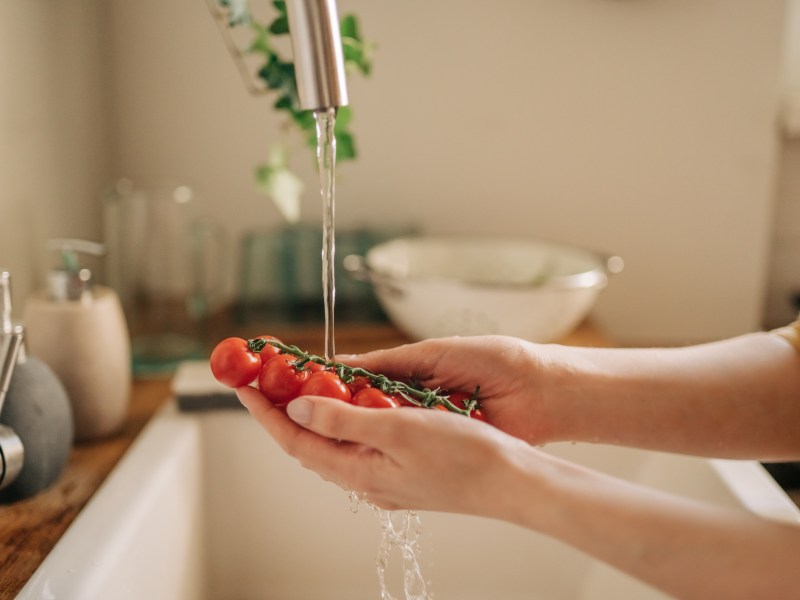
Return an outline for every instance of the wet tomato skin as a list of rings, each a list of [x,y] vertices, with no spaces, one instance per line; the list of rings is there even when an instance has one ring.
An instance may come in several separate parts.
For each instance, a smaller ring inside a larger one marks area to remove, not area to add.
[[[348,387],[353,395],[357,394],[357,393],[363,389],[373,387],[370,381],[367,377],[361,376],[355,376],[351,382],[347,384]]]
[[[300,389],[300,395],[307,395],[328,397],[338,399],[347,402],[351,401],[352,395],[347,385],[341,380],[337,374],[331,371],[321,370],[312,373],[303,383]]]
[[[269,359],[280,354],[281,354],[281,350],[275,346],[268,343],[267,342],[259,353],[262,359],[262,363],[266,363]],[[276,342],[283,343],[279,339],[273,336],[269,335],[260,335],[258,339],[275,341]]]
[[[303,384],[310,376],[311,372],[304,369],[298,370],[295,364],[296,358],[290,355],[280,354],[269,359],[262,368],[258,377],[258,385],[259,389],[269,401],[275,405],[283,405],[300,395],[300,391]]]
[[[325,366],[319,363],[314,362],[309,360],[304,366],[304,368],[313,373],[315,372],[324,370]]]
[[[354,405],[371,408],[396,408],[400,406],[397,400],[376,388],[370,387],[359,390],[353,397],[352,402]]]
[[[259,355],[250,351],[246,339],[231,337],[225,339],[218,343],[212,352],[210,359],[210,366],[212,373],[217,380],[229,387],[234,388],[248,385],[258,377],[262,366],[262,360]]]

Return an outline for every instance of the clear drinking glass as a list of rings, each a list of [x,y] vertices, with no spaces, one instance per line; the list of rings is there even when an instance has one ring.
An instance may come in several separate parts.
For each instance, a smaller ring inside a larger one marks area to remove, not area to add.
[[[118,293],[122,302],[131,335],[133,370],[137,377],[166,376],[172,373],[180,361],[203,357],[206,353],[203,332],[207,317],[222,295],[225,256],[227,252],[227,241],[223,228],[213,220],[197,216],[193,191],[189,186],[169,183],[138,183],[125,179],[117,182],[106,191],[104,201],[104,222],[108,252],[106,265],[108,282]]]

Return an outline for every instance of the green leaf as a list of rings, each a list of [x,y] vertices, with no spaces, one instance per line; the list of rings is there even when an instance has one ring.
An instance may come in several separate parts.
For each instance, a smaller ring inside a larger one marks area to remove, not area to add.
[[[294,104],[293,98],[289,94],[285,94],[280,96],[273,106],[279,110],[293,110]]]
[[[316,135],[315,131],[316,125],[312,111],[307,111],[293,110],[292,115],[293,120],[302,131],[311,131],[314,139],[314,146],[316,143]]]
[[[359,43],[351,38],[343,38],[342,42],[343,48],[343,55],[346,62],[359,63],[363,58],[363,46]]]
[[[274,53],[271,53],[266,64],[259,70],[258,75],[266,84],[271,89],[282,89],[284,78],[280,68],[280,61]]]
[[[269,89],[281,91],[293,98],[296,94],[296,82],[294,66],[292,63],[281,61],[274,52],[270,52],[267,63],[259,70],[258,75],[266,84]]]
[[[351,13],[343,17],[340,24],[340,32],[342,37],[348,37],[360,41],[359,27],[357,17]]]
[[[273,5],[279,12],[282,16],[287,16],[287,9],[285,0],[273,0]]]
[[[342,161],[355,159],[357,155],[353,136],[349,133],[345,132],[336,133],[336,146],[337,144],[336,152],[337,160]]]
[[[316,131],[312,131],[311,133],[307,135],[306,140],[306,144],[312,148],[316,149],[317,144],[317,140]]]
[[[339,132],[344,132],[345,128],[349,125],[352,120],[352,110],[350,106],[341,106],[337,111],[334,129],[335,133],[338,135]]]
[[[370,75],[371,71],[371,47],[367,44],[352,38],[342,38],[343,54],[346,66],[354,66],[366,76]]]
[[[274,21],[273,21],[269,28],[269,30],[272,34],[277,35],[287,34],[289,30],[288,16],[281,16]]]
[[[252,53],[263,54],[267,57],[272,51],[269,42],[269,33],[264,27],[256,23],[251,23],[251,28],[254,30],[255,34],[248,50]]]
[[[279,67],[288,87],[296,87],[295,68],[293,62],[287,62],[279,61]]]

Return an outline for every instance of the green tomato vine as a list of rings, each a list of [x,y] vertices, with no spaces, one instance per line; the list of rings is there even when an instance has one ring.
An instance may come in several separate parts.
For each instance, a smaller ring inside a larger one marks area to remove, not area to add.
[[[395,394],[400,396],[413,405],[424,408],[434,408],[440,405],[452,412],[471,417],[474,411],[480,408],[479,397],[480,387],[476,387],[470,399],[466,401],[463,409],[450,402],[449,393],[438,388],[434,390],[411,383],[411,384],[391,379],[381,374],[377,374],[360,367],[355,367],[336,362],[329,362],[324,358],[307,352],[293,345],[288,345],[276,340],[261,338],[255,338],[247,340],[248,351],[258,353],[267,345],[274,346],[284,354],[294,356],[297,360],[293,362],[296,369],[302,370],[309,361],[321,365],[335,372],[344,383],[350,383],[357,377],[365,377],[372,386],[389,395]]]

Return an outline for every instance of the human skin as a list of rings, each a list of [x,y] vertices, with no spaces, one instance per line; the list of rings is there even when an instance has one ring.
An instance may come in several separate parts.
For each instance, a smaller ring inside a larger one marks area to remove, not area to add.
[[[764,520],[743,511],[724,509],[650,490],[555,458],[533,446],[561,439],[608,443],[711,456],[800,459],[800,357],[786,341],[771,334],[754,334],[716,343],[678,349],[581,349],[532,344],[511,338],[494,337],[433,340],[344,359],[395,378],[415,376],[430,387],[469,390],[481,384],[482,409],[491,425],[438,411],[366,409],[323,398],[307,397],[290,402],[287,414],[275,409],[254,388],[239,388],[239,398],[258,421],[288,453],[326,479],[361,493],[378,506],[456,512],[505,520],[560,539],[675,596],[689,598],[791,597],[800,567],[800,527]]]

